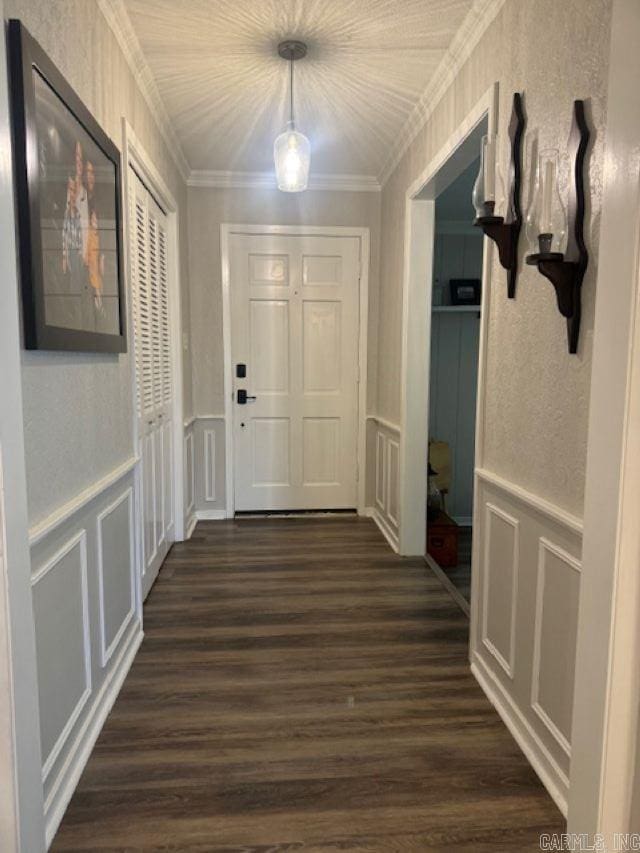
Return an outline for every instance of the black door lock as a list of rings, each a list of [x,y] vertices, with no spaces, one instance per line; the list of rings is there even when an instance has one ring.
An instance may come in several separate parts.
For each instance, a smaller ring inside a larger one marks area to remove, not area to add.
[[[242,363],[238,363],[236,366],[236,377],[239,378],[246,378],[246,364]]]
[[[237,389],[237,403],[241,405],[245,405],[248,401],[252,401],[256,400],[256,396],[247,395],[246,389]]]

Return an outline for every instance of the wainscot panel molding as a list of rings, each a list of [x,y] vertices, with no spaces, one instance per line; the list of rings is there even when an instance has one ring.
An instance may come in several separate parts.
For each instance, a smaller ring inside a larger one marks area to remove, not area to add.
[[[133,488],[129,486],[117,499],[97,515],[97,554],[100,631],[100,654],[102,668],[107,665],[115,650],[119,645],[123,635],[136,614],[135,541],[134,498]]]
[[[472,606],[477,614],[471,639],[472,669],[483,689],[500,714],[562,812],[567,813],[571,748],[571,726],[582,543],[582,521],[560,508],[487,470],[476,469],[476,526],[474,536],[480,544],[472,585]]]
[[[195,416],[185,423],[184,432],[184,463],[183,468],[185,481],[184,485],[185,505],[185,525],[186,539],[190,538],[197,522],[195,503],[196,499],[195,474],[195,443],[193,427],[196,419]]]
[[[37,544],[57,527],[63,523],[102,493],[122,479],[132,471],[140,460],[140,456],[133,456],[113,470],[104,477],[55,510],[45,518],[29,528],[29,543],[32,548]]]
[[[137,458],[132,458],[31,529],[32,592],[38,661],[39,700],[43,751],[43,777],[47,844],[51,842],[106,717],[118,693],[142,639],[142,620],[140,586],[140,545],[135,518],[140,497]]]
[[[370,415],[366,418],[374,427],[375,464],[374,469],[375,480],[373,494],[374,506],[366,508],[366,514],[374,520],[394,551],[398,552],[399,548],[400,493],[399,486],[400,430],[398,426],[374,415]]]
[[[41,712],[41,738],[43,758],[42,778],[46,781],[91,693],[92,682],[87,571],[87,557],[86,530],[82,529],[61,546],[45,563],[37,568],[31,579],[36,635],[40,695],[55,695],[58,700],[45,717]],[[59,691],[62,681],[66,689]]]
[[[204,469],[205,481],[204,498],[207,503],[214,503],[216,500],[216,433],[215,429],[205,429],[203,434],[204,438]]]
[[[399,425],[384,418],[377,415],[373,415],[369,414],[371,415],[367,415],[367,420],[372,421],[378,424],[383,427],[388,431],[400,435],[401,430]]]
[[[485,506],[486,518],[484,529],[484,565],[487,569],[483,586],[482,627],[482,641],[485,647],[500,665],[510,679],[514,678],[515,653],[516,612],[519,562],[519,523],[517,519],[501,510],[493,504],[487,502]],[[501,526],[502,532],[497,532]]]
[[[217,414],[195,415],[193,429],[195,515],[197,519],[217,520],[227,518],[225,472],[225,420],[224,415]]]
[[[537,588],[534,630],[534,651],[531,696],[532,708],[569,758],[571,754],[570,734],[571,730],[572,691],[575,678],[575,657],[581,564],[577,559],[542,536],[539,543]],[[570,654],[558,657],[555,652],[559,637],[563,648],[568,649]],[[548,684],[541,684],[541,674],[547,674]],[[563,698],[563,687],[568,696]]]
[[[92,701],[75,738],[74,749],[69,754],[48,793],[45,800],[46,843],[51,844],[67,807],[106,720],[116,700],[143,639],[143,632],[138,628],[132,628],[127,633],[122,648],[114,659],[104,682]]]
[[[494,486],[519,501],[571,530],[581,537],[583,532],[583,523],[582,519],[572,514],[544,499],[528,491],[516,484],[484,468],[476,468],[475,472],[479,479]]]

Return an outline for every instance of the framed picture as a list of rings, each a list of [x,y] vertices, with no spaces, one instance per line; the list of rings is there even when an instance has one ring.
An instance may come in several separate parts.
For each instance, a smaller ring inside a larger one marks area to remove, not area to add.
[[[126,352],[126,323],[123,266],[121,163],[119,151],[21,22],[11,19],[8,27],[15,184],[25,347],[29,349]]]
[[[481,301],[481,283],[480,279],[450,279],[449,283],[450,287],[451,305],[480,305]]]

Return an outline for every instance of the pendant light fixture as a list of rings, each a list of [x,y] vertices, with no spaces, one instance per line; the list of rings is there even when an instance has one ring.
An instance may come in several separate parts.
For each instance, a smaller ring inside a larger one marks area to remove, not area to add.
[[[308,51],[305,43],[295,40],[285,40],[278,45],[278,54],[290,63],[290,114],[286,130],[276,138],[274,145],[274,155],[276,175],[279,190],[287,192],[299,192],[307,189],[310,163],[310,143],[306,136],[296,130],[294,120],[294,62],[304,57]]]

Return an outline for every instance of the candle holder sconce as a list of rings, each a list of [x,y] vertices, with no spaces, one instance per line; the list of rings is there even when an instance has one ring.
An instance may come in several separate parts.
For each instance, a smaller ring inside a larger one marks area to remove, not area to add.
[[[569,192],[568,216],[569,230],[558,188],[557,151],[541,151],[538,162],[536,185],[530,208],[527,215],[526,229],[528,241],[538,248],[538,252],[527,256],[526,263],[537,266],[540,273],[550,281],[555,290],[559,312],[566,318],[569,353],[577,353],[581,314],[581,289],[589,258],[584,240],[585,188],[584,168],[590,135],[585,116],[584,100],[576,100],[569,143],[569,152],[573,166]]]
[[[497,157],[497,137],[483,136],[480,170],[473,191],[473,203],[476,210],[475,226],[482,228],[484,234],[497,244],[500,263],[508,271],[508,298],[515,298],[518,257],[518,244],[522,223],[521,195],[522,175],[522,147],[526,121],[523,108],[522,93],[514,93],[512,111],[509,127],[509,135],[511,146],[509,197],[506,215],[499,215],[501,206],[504,202],[504,190]]]

